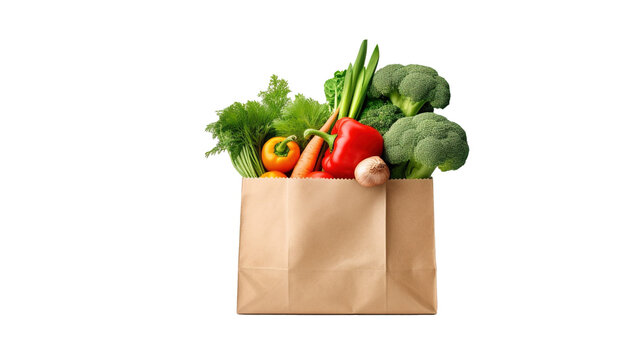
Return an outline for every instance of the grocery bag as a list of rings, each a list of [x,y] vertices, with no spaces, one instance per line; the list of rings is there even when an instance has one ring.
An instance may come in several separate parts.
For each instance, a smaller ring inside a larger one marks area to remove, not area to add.
[[[333,179],[243,178],[242,185],[239,255],[237,313],[242,314],[435,314],[437,310],[433,199],[433,179],[406,180],[391,180],[382,185],[369,188],[360,186],[355,180]]]

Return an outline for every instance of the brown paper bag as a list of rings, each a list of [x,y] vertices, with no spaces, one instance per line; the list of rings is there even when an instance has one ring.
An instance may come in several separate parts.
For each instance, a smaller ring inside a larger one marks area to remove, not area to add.
[[[355,180],[325,179],[255,179],[243,178],[242,192],[237,312],[241,314],[264,313],[295,314],[435,314],[437,308],[433,208],[433,183],[431,179],[419,180],[392,180],[383,185],[371,188],[361,187]]]

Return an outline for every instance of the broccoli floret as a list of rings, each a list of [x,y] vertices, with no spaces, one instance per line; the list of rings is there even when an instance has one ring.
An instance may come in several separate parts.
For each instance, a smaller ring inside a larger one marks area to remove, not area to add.
[[[444,108],[449,104],[450,98],[449,84],[432,68],[420,65],[409,65],[405,66],[398,64],[392,64],[382,68],[375,73],[370,87],[368,93],[368,97],[377,98],[387,97],[397,106],[401,109],[406,116],[412,116],[418,113],[420,109],[431,111],[435,108]],[[424,107],[427,103],[429,107]]]
[[[389,101],[385,101],[377,99],[379,100],[370,101],[365,105],[365,109],[360,117],[359,122],[363,124],[368,125],[374,128],[383,135],[388,131],[395,121],[405,116],[400,109]]]
[[[393,166],[391,170],[392,178],[407,178],[411,179],[430,178],[436,167],[442,171],[455,170],[465,164],[469,151],[465,131],[457,124],[442,116],[432,113],[422,113],[415,116],[402,118],[396,121],[384,135],[385,160]]]
[[[362,107],[361,112],[362,116],[359,118],[363,117],[363,114],[368,111],[374,109],[376,109],[386,104],[391,104],[390,100],[386,99],[368,98],[364,101],[363,108]]]

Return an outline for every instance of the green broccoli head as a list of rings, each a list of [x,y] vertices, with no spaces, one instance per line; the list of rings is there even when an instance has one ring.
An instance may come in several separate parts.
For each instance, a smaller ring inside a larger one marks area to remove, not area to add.
[[[391,102],[387,99],[371,98],[367,98],[365,101],[361,110],[361,118],[365,112],[367,112],[370,110],[379,108],[384,105],[387,104],[391,104]]]
[[[366,103],[365,107],[359,120],[360,123],[371,126],[377,130],[383,135],[388,131],[395,121],[405,116],[400,109],[389,101],[380,100],[379,98]]]
[[[435,108],[444,108],[449,104],[450,98],[450,92],[449,85],[445,79],[438,75],[437,71],[430,67],[419,65],[409,65],[405,66],[398,64],[392,64],[379,69],[374,75],[368,93],[369,97],[376,98],[387,97],[397,106],[401,109],[406,116],[413,116],[421,109],[432,111]]]
[[[396,121],[384,135],[385,159],[393,166],[391,170],[392,178],[407,178],[411,179],[430,178],[436,167],[442,171],[455,170],[465,164],[469,151],[465,131],[457,124],[442,116],[432,113],[422,113],[415,116],[402,118]]]

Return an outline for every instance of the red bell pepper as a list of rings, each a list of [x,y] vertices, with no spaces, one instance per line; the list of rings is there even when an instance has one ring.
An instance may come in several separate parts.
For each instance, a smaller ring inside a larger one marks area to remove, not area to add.
[[[318,178],[333,179],[333,177],[330,173],[319,171],[314,171],[305,176],[305,178]]]
[[[322,161],[322,166],[325,171],[331,174],[336,178],[354,178],[354,171],[356,166],[364,159],[372,156],[381,156],[383,149],[383,139],[379,132],[372,127],[362,124],[351,118],[346,117],[337,121],[333,129],[332,134],[313,129],[309,129],[303,134],[307,136],[310,134],[319,136],[327,142],[329,146]]]

